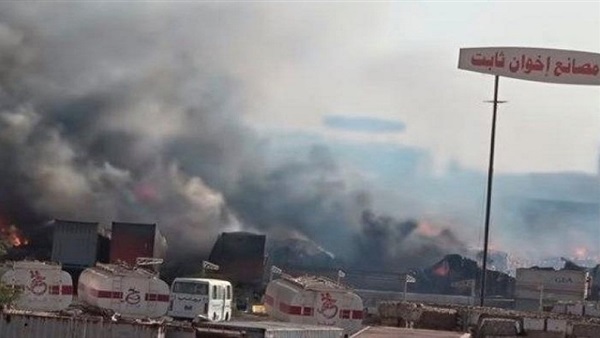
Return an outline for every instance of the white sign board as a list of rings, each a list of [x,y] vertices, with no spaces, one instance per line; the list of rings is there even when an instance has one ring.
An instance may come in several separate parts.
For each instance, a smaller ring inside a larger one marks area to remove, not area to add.
[[[532,48],[512,47],[487,47],[485,48],[466,48],[460,49],[458,69],[460,69],[495,75],[533,81],[567,84],[592,85],[600,85],[600,54],[596,53],[565,50]]]
[[[584,271],[561,270],[559,271],[552,270],[530,269],[520,268],[516,271],[515,294],[515,298],[522,299],[539,299],[542,286],[545,299],[553,299],[567,301],[576,301],[584,299],[587,287],[586,282],[588,273]]]
[[[416,279],[412,276],[410,275],[406,275],[405,278],[405,282],[408,283],[416,283]]]
[[[203,269],[208,270],[218,271],[219,270],[219,266],[215,264],[205,261],[202,262]]]

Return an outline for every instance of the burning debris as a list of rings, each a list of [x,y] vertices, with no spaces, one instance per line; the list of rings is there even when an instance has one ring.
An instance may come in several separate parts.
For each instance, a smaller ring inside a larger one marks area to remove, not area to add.
[[[355,240],[358,245],[356,260],[358,265],[364,268],[392,271],[405,271],[412,268],[421,267],[434,262],[449,253],[460,253],[464,251],[464,246],[454,235],[449,228],[437,231],[428,222],[426,226],[422,226],[415,220],[399,221],[393,217],[378,215],[367,209],[362,215],[362,231]],[[419,230],[425,228],[427,230]]]
[[[29,244],[29,239],[26,238],[23,233],[16,225],[12,224],[8,225],[4,225],[0,224],[0,242],[6,242],[9,246],[13,247],[17,247],[24,246]]]
[[[414,270],[412,273],[419,282],[415,284],[415,291],[425,293],[450,294],[457,294],[470,295],[471,290],[463,288],[456,288],[457,283],[468,281],[474,283],[476,289],[479,284],[482,274],[482,270],[475,261],[460,255],[452,254],[444,257],[439,261],[427,268]],[[498,296],[511,297],[514,286],[514,278],[505,273],[498,271],[492,271],[488,270],[487,275],[486,294],[489,296]]]

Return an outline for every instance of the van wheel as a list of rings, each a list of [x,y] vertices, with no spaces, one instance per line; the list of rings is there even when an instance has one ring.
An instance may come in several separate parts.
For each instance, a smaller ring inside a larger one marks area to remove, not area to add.
[[[229,319],[229,313],[226,313],[225,316],[225,321],[228,321]]]

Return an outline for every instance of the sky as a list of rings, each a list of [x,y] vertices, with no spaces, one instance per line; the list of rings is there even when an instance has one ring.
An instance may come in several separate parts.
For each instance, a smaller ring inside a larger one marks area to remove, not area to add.
[[[393,144],[419,147],[431,152],[437,170],[444,170],[450,162],[478,170],[486,170],[491,119],[491,104],[482,102],[493,98],[493,76],[457,70],[458,50],[464,47],[515,46],[568,49],[600,53],[600,3],[591,2],[415,2],[369,3],[268,3],[270,16],[265,20],[258,44],[258,59],[269,65],[260,69],[262,80],[258,85],[257,107],[250,112],[252,123],[270,130],[288,130],[318,133],[332,139],[371,144]],[[496,168],[498,172],[551,172],[568,171],[597,172],[600,143],[600,89],[596,86],[555,85],[503,78],[500,82],[499,98],[509,102],[499,107]],[[366,118],[389,120],[391,124],[404,124],[402,130],[359,131],[354,126],[345,131],[327,124],[330,115],[359,119]]]
[[[494,77],[457,69],[460,47],[520,46],[600,52],[600,2],[101,2],[85,2],[0,2],[0,163],[0,227],[10,224],[33,224],[52,218],[98,221],[158,222],[175,247],[207,250],[220,231],[240,229],[304,237],[345,258],[366,257],[370,248],[377,248],[393,262],[433,262],[441,252],[481,246],[492,105]],[[579,253],[582,245],[600,252],[600,236],[596,220],[600,186],[597,179],[600,155],[600,87],[561,85],[500,78],[499,99],[509,101],[499,106],[496,145],[492,243],[495,247],[536,257],[555,254],[563,238],[568,238],[560,254]],[[544,245],[534,248],[526,246],[540,233],[539,223],[554,222]],[[554,207],[559,216],[542,219],[548,200],[575,202]],[[347,245],[356,240],[363,249]],[[586,211],[579,219],[574,210]]]

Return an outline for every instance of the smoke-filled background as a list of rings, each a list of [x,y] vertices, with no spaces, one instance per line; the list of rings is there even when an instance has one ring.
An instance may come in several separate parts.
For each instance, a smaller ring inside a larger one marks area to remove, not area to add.
[[[0,4],[0,222],[30,230],[53,218],[99,221],[157,222],[167,237],[170,249],[183,253],[207,253],[220,231],[251,230],[274,236],[305,238],[354,266],[397,270],[432,263],[447,253],[462,253],[481,246],[485,181],[487,116],[480,111],[489,109],[476,104],[477,117],[472,131],[463,130],[470,122],[429,111],[427,94],[437,96],[436,102],[447,102],[446,108],[459,110],[443,81],[422,77],[417,70],[422,66],[455,69],[456,54],[448,65],[417,57],[422,51],[410,50],[383,56],[375,53],[386,46],[375,18],[387,17],[394,7],[366,5],[257,3],[252,4],[68,3],[44,3]],[[494,248],[538,258],[547,255],[569,255],[582,248],[595,255],[600,241],[598,230],[598,180],[592,173],[531,175],[498,175],[494,204]],[[415,112],[412,120],[405,111],[397,114],[404,122],[379,119],[378,111],[389,111],[393,107]],[[477,84],[459,87],[475,100],[486,99],[489,93]],[[346,117],[345,112],[359,112],[369,117]],[[558,203],[549,216],[547,203]],[[436,53],[435,47],[427,46],[425,53]],[[465,162],[454,151],[467,153]],[[472,144],[475,150],[465,150],[464,144]],[[460,147],[449,145],[458,139]]]

